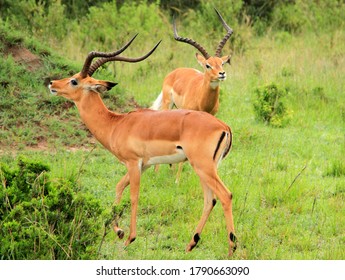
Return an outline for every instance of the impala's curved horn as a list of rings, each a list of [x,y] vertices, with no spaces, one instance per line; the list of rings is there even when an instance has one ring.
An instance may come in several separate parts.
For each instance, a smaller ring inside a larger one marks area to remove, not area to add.
[[[90,77],[89,70],[93,59],[97,57],[111,57],[116,56],[121,53],[125,50],[127,49],[137,36],[138,35],[137,33],[134,37],[121,48],[118,50],[114,52],[107,52],[109,53],[93,51],[89,53],[85,60],[83,67],[80,73],[81,73],[82,78],[85,78],[89,73]],[[94,69],[92,73],[99,67],[103,64],[101,64],[95,69]]]
[[[215,10],[218,16],[224,27],[227,31],[227,33],[224,37],[220,42],[216,50],[215,56],[220,57],[221,53],[222,50],[225,44],[232,34],[233,32],[232,28],[228,26],[226,22],[225,22],[223,18],[217,9],[215,7]]]
[[[175,40],[186,43],[191,45],[201,52],[205,59],[208,59],[210,56],[204,48],[199,44],[195,41],[191,39],[187,38],[180,37],[177,33],[176,24],[175,25],[175,20],[173,17],[173,26],[174,36]]]
[[[117,55],[108,57],[104,57],[100,58],[94,63],[93,63],[89,69],[88,74],[90,76],[92,76],[95,71],[102,65],[107,62],[112,61],[123,61],[132,63],[139,62],[146,59],[147,58],[153,53],[161,42],[160,40],[154,47],[153,49],[152,49],[146,54],[138,58],[130,58],[118,56]]]

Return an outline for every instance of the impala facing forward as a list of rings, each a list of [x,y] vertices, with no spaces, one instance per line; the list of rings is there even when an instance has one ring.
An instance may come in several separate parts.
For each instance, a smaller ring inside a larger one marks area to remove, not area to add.
[[[224,63],[230,63],[230,55],[221,57],[221,52],[225,44],[230,37],[233,31],[226,23],[218,11],[215,9],[219,18],[227,32],[223,39],[220,42],[216,50],[215,56],[210,56],[206,50],[194,40],[180,37],[177,33],[175,22],[173,23],[174,33],[174,38],[178,41],[189,44],[196,48],[202,55],[196,52],[196,57],[198,61],[204,69],[204,73],[192,68],[177,68],[165,77],[162,88],[162,91],[153,104],[151,108],[157,110],[171,109],[175,106],[180,109],[186,109],[202,111],[215,115],[219,107],[219,89],[220,82],[226,80],[226,73],[223,68]]]
[[[216,202],[215,196],[220,200],[223,207],[227,228],[227,237],[229,244],[229,256],[235,249],[235,235],[232,211],[232,195],[217,175],[217,165],[229,152],[232,141],[231,128],[208,113],[184,110],[164,111],[156,111],[148,109],[134,111],[127,114],[119,114],[108,110],[102,101],[100,95],[113,87],[116,83],[91,78],[96,69],[108,61],[116,61],[137,62],[145,59],[155,50],[158,44],[147,54],[139,58],[134,59],[119,56],[133,41],[135,37],[119,50],[112,53],[91,52],[86,59],[82,71],[69,78],[51,81],[49,87],[52,94],[58,95],[74,101],[79,111],[81,118],[91,132],[101,144],[118,158],[126,167],[128,171],[116,186],[116,203],[120,202],[124,190],[129,184],[130,188],[131,211],[130,230],[128,238],[125,243],[126,247],[136,239],[136,225],[140,180],[141,175],[150,165],[166,163],[175,163],[188,160],[199,177],[204,193],[204,210],[192,238],[187,247],[187,251],[192,250],[200,240],[200,235],[208,217]],[[118,226],[118,222],[116,219],[114,229],[120,239],[124,237],[124,231]],[[100,57],[97,61],[91,64],[94,57]]]

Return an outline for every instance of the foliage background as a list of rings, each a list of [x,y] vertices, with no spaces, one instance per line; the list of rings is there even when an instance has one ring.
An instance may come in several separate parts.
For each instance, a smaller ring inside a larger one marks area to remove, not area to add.
[[[221,86],[221,104],[217,117],[227,122],[234,131],[234,148],[219,170],[220,176],[234,195],[234,216],[239,245],[234,259],[344,259],[345,231],[344,195],[345,191],[345,92],[343,78],[345,71],[345,5],[343,1],[332,0],[304,1],[267,0],[253,1],[125,1],[60,1],[16,1],[0,0],[0,161],[7,169],[15,169],[19,157],[24,156],[35,162],[45,161],[49,166],[51,181],[65,182],[60,178],[75,178],[78,191],[100,202],[100,212],[110,213],[114,197],[114,187],[124,173],[124,168],[95,141],[81,122],[77,111],[73,104],[61,98],[50,96],[46,87],[51,79],[66,77],[78,72],[87,53],[93,49],[108,51],[119,48],[135,34],[140,33],[134,44],[125,53],[129,56],[138,56],[150,49],[159,40],[163,40],[161,45],[149,59],[139,64],[111,63],[96,73],[95,77],[117,81],[119,85],[103,97],[109,109],[124,112],[150,105],[159,93],[164,76],[177,67],[197,67],[194,48],[174,41],[171,28],[172,15],[176,17],[180,35],[193,38],[212,52],[224,33],[213,9],[217,8],[235,32],[222,52],[232,54],[232,65],[227,68],[228,78]],[[164,166],[157,175],[150,169],[143,175],[138,223],[138,239],[125,250],[113,233],[107,234],[97,258],[116,259],[226,259],[225,224],[220,206],[215,208],[207,224],[197,248],[190,254],[184,253],[184,248],[191,236],[202,210],[202,194],[197,177],[186,163],[180,184],[174,184],[174,171]],[[280,128],[259,121],[255,115],[256,91],[266,84],[278,84],[280,90],[287,93],[283,100],[291,115],[288,124]],[[96,252],[102,240],[106,216],[100,215],[99,222],[91,232],[97,240],[87,252]],[[38,67],[30,68],[32,61],[17,58],[14,54],[19,50],[27,49],[38,58]],[[129,210],[127,206],[121,220],[124,229],[128,232]],[[77,252],[72,258],[94,258],[93,253],[86,255]],[[1,180],[3,190],[9,186],[8,180]],[[124,206],[128,204],[128,191],[124,198]],[[52,184],[58,191],[62,184]]]

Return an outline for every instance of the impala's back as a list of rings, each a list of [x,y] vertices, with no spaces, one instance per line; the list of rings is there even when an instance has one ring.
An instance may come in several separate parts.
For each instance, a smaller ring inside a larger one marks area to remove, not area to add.
[[[123,151],[133,150],[133,156],[141,158],[143,166],[147,166],[166,163],[170,164],[192,159],[194,160],[199,159],[213,161],[217,163],[218,158],[213,160],[213,158],[220,141],[225,133],[229,139],[232,137],[230,128],[225,124],[211,115],[203,112],[184,110],[163,111],[145,110],[140,110],[123,115],[123,118],[114,130],[112,137],[114,140],[112,150],[121,161],[128,157],[128,154],[124,154]],[[231,145],[231,140],[224,149],[229,150]],[[201,139],[207,139],[207,142],[201,141]]]

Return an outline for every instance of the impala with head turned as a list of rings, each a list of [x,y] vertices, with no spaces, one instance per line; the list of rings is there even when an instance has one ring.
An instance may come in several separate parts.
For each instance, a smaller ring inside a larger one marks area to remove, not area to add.
[[[189,68],[177,68],[166,76],[163,82],[162,90],[160,94],[153,104],[151,108],[157,110],[171,109],[175,106],[180,109],[186,109],[204,111],[214,115],[217,113],[219,106],[219,95],[220,83],[226,79],[226,73],[222,66],[226,63],[230,63],[230,55],[225,56],[221,56],[221,52],[225,44],[230,37],[233,31],[226,23],[218,11],[215,9],[218,16],[227,33],[220,42],[216,50],[215,56],[210,56],[208,52],[199,44],[194,40],[180,37],[177,33],[175,22],[173,24],[174,34],[174,38],[178,41],[186,43],[196,48],[202,54],[196,53],[197,60],[204,69],[203,73],[195,69]]]
[[[112,53],[94,52],[89,53],[81,72],[71,77],[60,80],[51,81],[49,87],[52,94],[62,96],[73,101],[77,106],[82,120],[100,143],[113,154],[126,166],[127,172],[117,185],[115,203],[118,204],[126,187],[130,186],[131,213],[129,235],[125,243],[126,246],[135,240],[140,181],[142,173],[151,165],[166,163],[170,164],[188,160],[199,177],[204,193],[204,207],[202,215],[191,240],[187,246],[187,251],[192,250],[199,241],[201,232],[211,211],[215,204],[217,198],[221,201],[227,225],[227,237],[229,244],[229,256],[235,249],[235,234],[232,210],[232,194],[225,186],[217,174],[217,167],[220,162],[229,152],[232,142],[232,134],[229,126],[207,113],[187,110],[161,111],[146,109],[134,111],[126,114],[115,113],[107,109],[99,95],[111,89],[116,83],[94,79],[92,75],[97,68],[109,61],[137,62],[146,59],[155,50],[159,43],[147,54],[141,57],[133,59],[119,56],[133,41],[135,37],[119,50]],[[124,232],[118,225],[118,217],[115,217],[113,227],[119,238],[124,238]],[[92,64],[92,59],[99,57],[97,61]]]

